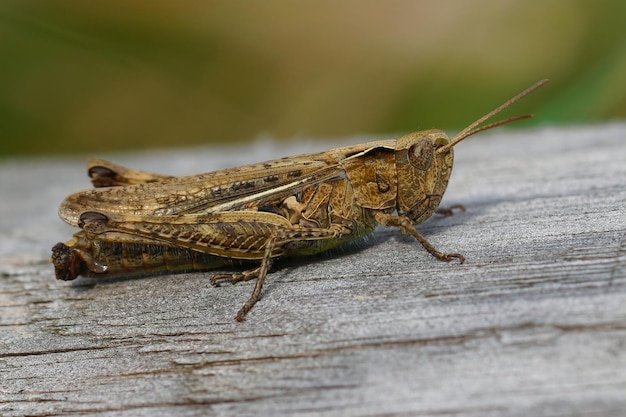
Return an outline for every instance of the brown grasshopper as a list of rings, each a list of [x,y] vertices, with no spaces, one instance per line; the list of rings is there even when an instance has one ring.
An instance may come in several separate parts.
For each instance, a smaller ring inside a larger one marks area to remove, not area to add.
[[[408,134],[396,140],[385,140],[332,149],[324,152],[285,158],[192,176],[171,177],[124,168],[102,160],[91,160],[87,169],[95,189],[75,193],[66,198],[60,206],[59,215],[65,222],[82,229],[68,243],[59,243],[52,248],[52,259],[57,279],[71,280],[80,275],[91,276],[133,275],[177,271],[204,270],[255,263],[253,268],[236,273],[214,275],[210,281],[215,285],[225,281],[233,283],[257,279],[253,293],[236,315],[239,322],[258,300],[269,268],[276,258],[302,256],[319,253],[372,233],[377,224],[396,227],[414,236],[431,255],[442,261],[465,260],[459,253],[443,253],[435,249],[414,227],[437,211],[447,213],[438,207],[448,183],[453,163],[453,147],[462,140],[478,132],[531,116],[516,116],[480,127],[482,123],[547,82],[543,80],[525,90],[468,126],[450,140],[443,131],[434,129]]]

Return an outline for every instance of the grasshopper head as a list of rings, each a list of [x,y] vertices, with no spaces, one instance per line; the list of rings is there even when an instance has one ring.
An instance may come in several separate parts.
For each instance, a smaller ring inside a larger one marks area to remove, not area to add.
[[[452,147],[445,148],[451,142],[442,130],[433,129],[409,134],[398,139],[396,147],[396,158],[398,189],[396,208],[399,215],[407,216],[417,224],[429,218],[437,208],[446,189],[453,165],[453,151]],[[445,149],[445,152],[437,152],[441,149]]]
[[[549,80],[541,80],[477,120],[461,131],[450,140],[443,131],[435,129],[408,134],[397,140],[395,147],[398,185],[396,207],[399,216],[408,216],[414,223],[420,223],[432,215],[439,205],[447,186],[453,163],[453,148],[456,144],[475,133],[514,121],[531,117],[529,114],[511,117],[479,127],[484,122],[528,94],[545,84]]]

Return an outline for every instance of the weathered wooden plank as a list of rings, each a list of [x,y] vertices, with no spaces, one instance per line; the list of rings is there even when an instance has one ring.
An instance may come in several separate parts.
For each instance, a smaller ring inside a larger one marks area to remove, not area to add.
[[[263,298],[242,324],[232,318],[251,290],[252,283],[212,288],[206,274],[187,274],[131,280],[56,282],[48,260],[50,247],[73,232],[56,218],[56,206],[66,194],[87,187],[83,159],[6,161],[0,164],[4,202],[0,209],[0,415],[101,415],[105,416],[288,415],[319,416],[395,415],[526,416],[580,415],[615,416],[626,413],[626,124],[487,133],[458,145],[453,176],[444,204],[465,204],[467,212],[430,220],[419,228],[438,249],[464,253],[466,264],[441,264],[423,251],[415,241],[392,230],[379,230],[364,247],[334,256],[285,263],[268,279]],[[124,164],[175,174],[197,172],[275,156],[278,145],[264,142],[244,157],[240,150],[195,150],[117,158]],[[281,155],[310,151],[294,145],[295,149],[280,149]]]

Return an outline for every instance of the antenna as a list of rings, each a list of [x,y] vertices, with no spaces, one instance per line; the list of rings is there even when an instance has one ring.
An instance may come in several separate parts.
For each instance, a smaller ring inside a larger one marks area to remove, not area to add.
[[[532,117],[532,114],[527,114],[518,116],[514,116],[503,120],[491,123],[481,127],[477,127],[479,125],[529,94],[545,84],[550,80],[544,79],[532,85],[504,103],[471,124],[454,136],[448,144],[437,149],[437,153],[443,153],[447,152],[458,143],[468,137],[476,133],[512,122],[518,120],[526,119]]]

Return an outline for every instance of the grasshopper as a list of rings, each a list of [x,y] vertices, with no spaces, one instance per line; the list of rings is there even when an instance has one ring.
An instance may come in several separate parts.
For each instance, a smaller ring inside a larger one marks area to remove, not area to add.
[[[71,280],[80,275],[98,277],[206,270],[236,266],[252,266],[242,272],[212,275],[211,282],[217,286],[223,282],[234,283],[257,279],[252,294],[235,316],[240,322],[259,299],[269,269],[276,258],[316,254],[368,235],[379,225],[400,228],[402,233],[409,233],[435,258],[448,262],[455,258],[462,264],[465,258],[457,253],[444,253],[435,249],[414,227],[435,213],[450,214],[438,207],[447,186],[453,163],[453,147],[466,138],[478,132],[531,116],[521,115],[480,126],[490,118],[547,82],[543,79],[477,120],[450,139],[440,130],[434,129],[408,134],[396,140],[384,140],[333,149],[323,152],[285,158],[191,176],[172,177],[125,168],[103,160],[91,160],[88,165],[88,173],[95,188],[70,195],[60,204],[59,215],[65,222],[81,229],[69,242],[56,244],[52,249],[52,261],[57,279]]]

